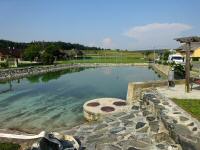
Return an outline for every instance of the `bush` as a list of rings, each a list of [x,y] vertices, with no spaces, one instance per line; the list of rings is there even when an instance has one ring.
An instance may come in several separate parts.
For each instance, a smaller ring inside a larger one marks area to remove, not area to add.
[[[165,61],[164,60],[163,65],[168,65],[168,63],[169,62]]]
[[[48,65],[53,64],[54,60],[54,56],[53,55],[46,52],[44,52],[41,57],[42,62],[44,65]]]
[[[163,60],[167,61],[170,54],[170,51],[165,51],[163,55]]]
[[[159,60],[157,61],[156,62],[156,63],[161,64],[163,63],[161,62],[163,61]]]
[[[20,146],[21,147],[19,144],[7,143],[0,143],[0,150],[20,150]]]
[[[8,68],[8,66],[9,66],[7,62],[3,63],[0,63],[0,66],[3,68]]]
[[[200,59],[199,57],[195,57],[197,58],[192,58],[193,61],[199,61]]]
[[[174,67],[174,75],[175,79],[185,79],[185,69],[183,65],[179,64],[175,64]]]

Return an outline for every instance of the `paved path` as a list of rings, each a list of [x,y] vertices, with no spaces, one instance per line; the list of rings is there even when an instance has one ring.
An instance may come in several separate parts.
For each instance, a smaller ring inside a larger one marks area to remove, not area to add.
[[[164,95],[169,98],[185,99],[200,99],[200,86],[198,86],[194,85],[193,89],[190,93],[186,93],[185,90],[185,85],[181,84],[183,85],[177,85],[174,87],[169,87],[171,88],[165,87],[161,87],[157,88],[158,92]]]

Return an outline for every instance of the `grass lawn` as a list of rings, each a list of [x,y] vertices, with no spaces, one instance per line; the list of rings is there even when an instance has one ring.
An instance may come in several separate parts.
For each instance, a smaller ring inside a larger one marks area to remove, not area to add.
[[[138,57],[101,57],[103,56],[99,57],[93,56],[92,57],[80,59],[74,60],[59,61],[57,62],[63,64],[74,63],[143,63],[147,62],[143,59]]]
[[[0,142],[0,150],[20,150],[20,145],[11,143],[4,143]]]
[[[125,51],[107,50],[100,51],[98,50],[84,50],[84,55],[82,59],[69,60],[63,61],[59,61],[57,62],[62,64],[75,63],[143,63],[147,62],[144,58],[144,57],[143,53],[130,51]]]
[[[182,108],[191,114],[191,115],[199,120],[200,120],[200,100],[188,99],[173,99],[174,102]]]

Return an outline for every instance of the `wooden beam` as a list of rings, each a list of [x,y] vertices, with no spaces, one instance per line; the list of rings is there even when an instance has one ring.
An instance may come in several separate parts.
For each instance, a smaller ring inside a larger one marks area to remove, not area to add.
[[[176,38],[175,40],[181,43],[195,42],[200,42],[200,37],[196,36],[192,36],[194,37],[188,37]]]
[[[189,93],[190,91],[190,52],[191,44],[192,43],[188,42],[185,44],[187,45],[186,56],[185,72],[186,74],[185,78],[186,80],[185,79],[186,84],[185,82],[186,92]]]

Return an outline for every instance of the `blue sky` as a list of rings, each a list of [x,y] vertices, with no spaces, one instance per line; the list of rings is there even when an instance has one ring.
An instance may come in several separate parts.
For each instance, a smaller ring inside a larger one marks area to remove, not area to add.
[[[178,43],[172,39],[182,36],[200,35],[200,10],[200,0],[0,0],[0,38],[9,40],[30,42],[34,40],[57,41],[61,41],[84,44],[91,46],[99,46],[107,48],[117,48],[133,50],[138,49],[167,48],[174,48],[178,46]]]

